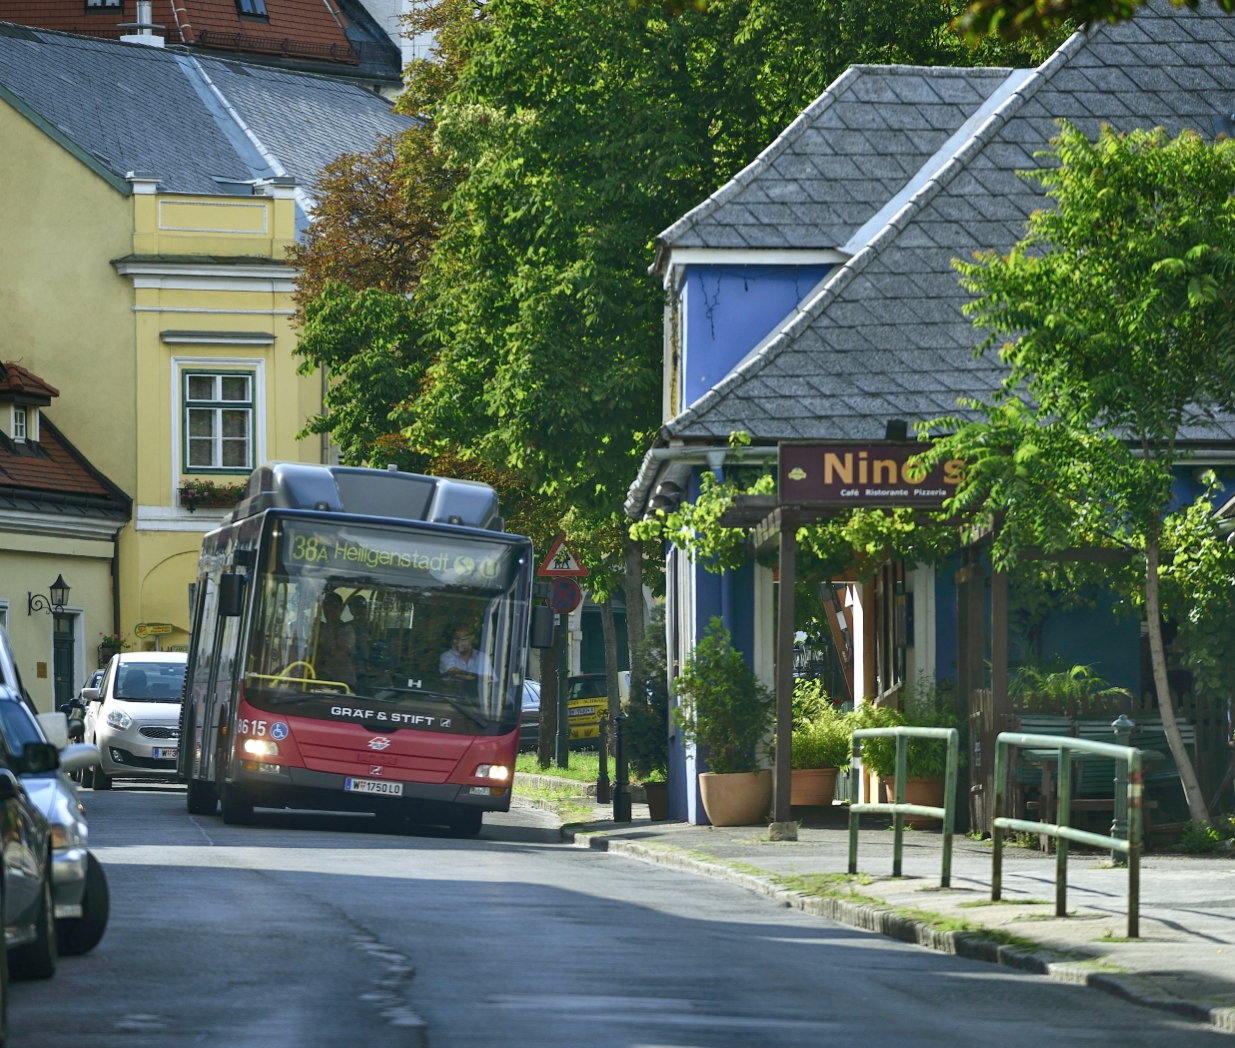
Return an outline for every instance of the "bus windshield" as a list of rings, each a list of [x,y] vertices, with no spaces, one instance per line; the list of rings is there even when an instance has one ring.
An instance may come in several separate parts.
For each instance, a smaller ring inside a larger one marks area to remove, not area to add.
[[[512,680],[521,549],[508,543],[409,529],[284,519],[277,521],[263,572],[245,680],[246,700],[268,711],[286,707],[297,714],[470,733],[497,723],[513,724],[518,712]]]

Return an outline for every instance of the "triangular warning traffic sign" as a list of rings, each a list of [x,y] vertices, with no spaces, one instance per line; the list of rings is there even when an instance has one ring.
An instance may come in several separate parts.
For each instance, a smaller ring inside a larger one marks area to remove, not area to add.
[[[587,569],[580,564],[566,545],[564,535],[558,535],[538,572],[539,576],[556,577],[584,577],[588,574]]]

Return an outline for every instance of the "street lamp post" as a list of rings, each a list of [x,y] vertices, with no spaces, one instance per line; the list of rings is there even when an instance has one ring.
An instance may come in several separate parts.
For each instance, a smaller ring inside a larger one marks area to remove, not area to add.
[[[62,574],[58,574],[57,579],[49,587],[49,595],[35,594],[28,591],[28,615],[32,615],[35,610],[43,611],[49,614],[61,614],[68,601],[70,588],[63,578]]]
[[[568,672],[567,660],[568,656],[568,634],[569,618],[568,614],[559,614],[557,635],[558,651],[557,692],[557,727],[555,744],[555,763],[557,767],[564,769],[569,767],[569,751],[570,729],[568,722],[567,682]]]

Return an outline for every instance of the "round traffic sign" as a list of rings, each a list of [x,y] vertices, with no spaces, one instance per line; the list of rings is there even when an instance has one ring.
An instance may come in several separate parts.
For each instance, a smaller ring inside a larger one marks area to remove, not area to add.
[[[551,593],[548,600],[549,606],[556,612],[560,614],[569,614],[577,608],[582,599],[582,592],[578,584],[572,577],[559,577],[553,579]]]

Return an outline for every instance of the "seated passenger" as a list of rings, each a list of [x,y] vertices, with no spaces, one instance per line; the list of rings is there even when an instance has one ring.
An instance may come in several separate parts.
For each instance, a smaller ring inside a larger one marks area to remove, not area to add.
[[[315,654],[314,667],[318,680],[346,684],[354,687],[356,680],[353,658],[355,647],[355,636],[350,626],[342,621],[343,601],[338,593],[330,592],[323,597],[321,607],[325,622],[320,625]]]

